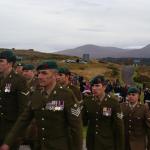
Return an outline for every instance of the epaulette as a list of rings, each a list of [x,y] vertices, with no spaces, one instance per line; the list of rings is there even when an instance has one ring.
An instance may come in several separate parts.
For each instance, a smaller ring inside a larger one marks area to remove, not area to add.
[[[60,89],[65,92],[65,91],[68,92],[66,91],[71,91],[71,89],[69,88],[65,88],[67,87],[61,86],[59,85],[58,89]]]

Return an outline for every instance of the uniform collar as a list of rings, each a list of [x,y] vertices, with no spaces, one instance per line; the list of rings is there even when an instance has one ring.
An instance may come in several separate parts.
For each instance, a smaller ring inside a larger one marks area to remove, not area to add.
[[[96,97],[95,95],[95,100],[98,101],[102,102],[105,98],[106,96],[105,92],[101,97]]]
[[[135,108],[138,104],[138,102],[134,103],[136,104],[131,104],[129,101],[129,106],[131,109]]]
[[[57,84],[54,84],[53,87],[52,87],[46,90],[44,88],[42,92],[43,93],[48,96],[52,93],[53,90],[54,92],[55,87],[56,89]]]

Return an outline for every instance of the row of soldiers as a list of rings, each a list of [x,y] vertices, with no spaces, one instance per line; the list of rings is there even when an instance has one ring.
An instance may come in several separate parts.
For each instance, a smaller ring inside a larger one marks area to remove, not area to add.
[[[34,128],[36,137],[32,142],[32,149],[39,150],[82,150],[83,141],[82,130],[82,125],[88,126],[87,133],[86,144],[87,150],[145,150],[146,148],[150,149],[149,145],[150,125],[150,114],[148,108],[138,102],[139,96],[139,90],[134,87],[129,88],[127,93],[128,95],[128,102],[119,104],[115,97],[106,93],[105,92],[107,85],[107,80],[105,80],[104,76],[99,75],[93,78],[91,81],[92,94],[85,96],[83,100],[80,92],[78,88],[70,84],[70,71],[66,68],[58,67],[56,61],[51,61],[41,62],[36,69],[37,73],[36,78],[29,78],[31,74],[26,73],[33,70],[33,65],[27,65],[23,66],[23,71],[22,76],[13,69],[16,59],[16,58],[12,51],[4,51],[0,53],[0,75],[1,73],[0,85],[0,150],[18,150],[18,145],[25,141],[21,138],[25,136],[24,130],[35,124]]]

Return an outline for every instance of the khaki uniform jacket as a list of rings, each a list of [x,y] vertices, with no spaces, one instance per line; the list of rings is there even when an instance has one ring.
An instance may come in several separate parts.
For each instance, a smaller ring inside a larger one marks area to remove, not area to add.
[[[132,110],[129,106],[129,102],[128,104],[127,102],[122,104],[121,105],[123,112],[123,118],[125,126],[125,136],[126,140],[125,144],[126,146],[126,150],[145,150],[146,148],[146,136],[148,136],[148,143],[149,145],[150,143],[149,139],[150,135],[150,113],[146,107],[145,105],[138,103]],[[150,150],[150,147],[149,148]]]
[[[76,97],[79,103],[80,102],[81,104],[82,99],[82,95],[79,88],[76,86],[71,84],[67,86],[67,88],[71,89]]]
[[[56,87],[48,97],[45,97],[38,92],[33,93],[31,97],[31,103],[22,114],[19,118],[15,125],[5,140],[5,143],[11,146],[13,143],[13,139],[17,137],[17,134],[27,126],[32,119],[34,117],[35,117],[38,127],[39,143],[40,146],[38,150],[82,150],[82,124],[80,114],[81,116],[79,107],[77,103],[75,103],[75,98],[71,90],[62,88],[63,87]],[[70,144],[70,139],[68,139],[70,136],[73,141],[72,142],[72,146],[73,147],[69,148]]]
[[[39,87],[38,86],[38,78],[36,77],[35,76],[32,80],[28,81],[27,80],[27,85],[28,89],[30,92],[31,93],[35,91],[36,89],[37,91]]]
[[[27,91],[26,81],[25,78],[24,78],[18,74],[17,74],[13,71],[4,79],[0,79],[0,138],[1,142],[3,141],[6,135],[14,124],[17,119],[17,118],[24,108],[27,103],[27,96],[29,93],[29,91]]]
[[[89,96],[84,99],[83,112],[83,119],[84,125],[88,125],[86,142],[87,150],[123,150],[124,148],[124,141],[123,136],[124,138],[123,132],[124,128],[123,127],[122,114],[119,103],[114,99],[108,96],[105,96],[105,97],[101,102],[97,100],[96,99],[94,96]]]

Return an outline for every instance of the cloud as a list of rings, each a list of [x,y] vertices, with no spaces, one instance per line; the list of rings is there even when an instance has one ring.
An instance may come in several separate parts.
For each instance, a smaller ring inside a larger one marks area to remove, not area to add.
[[[149,44],[150,34],[150,15],[149,17],[150,11],[149,7],[150,5],[150,0],[131,0],[133,1],[127,0],[77,0],[33,0],[6,0],[4,1],[0,1],[0,18],[1,22],[0,31],[1,34],[0,39],[0,47],[6,47],[10,48],[14,47],[19,48],[33,48],[44,51],[52,51],[56,50],[67,49],[79,46],[83,44],[96,44],[101,46],[105,46],[128,47],[144,45]]]

